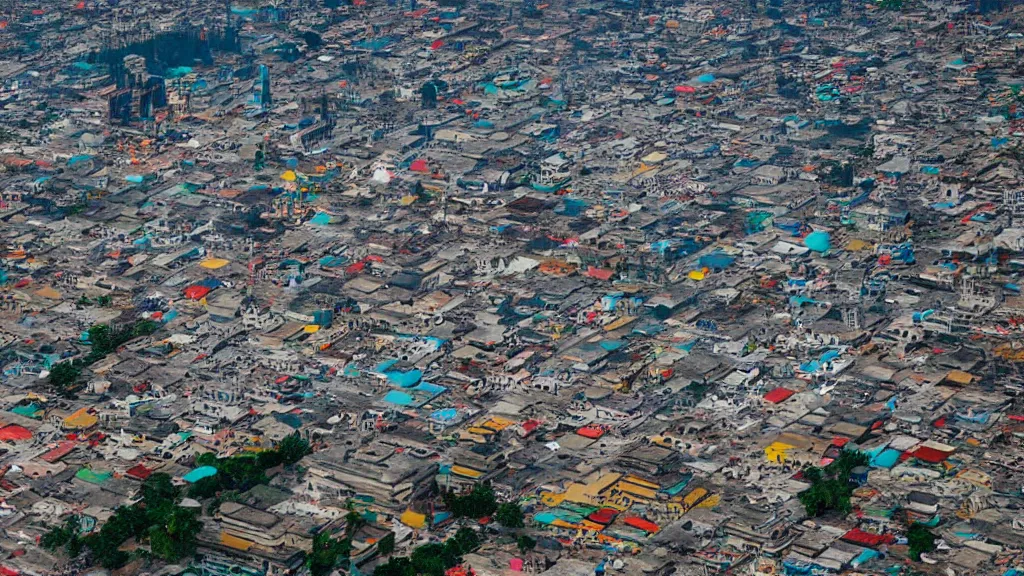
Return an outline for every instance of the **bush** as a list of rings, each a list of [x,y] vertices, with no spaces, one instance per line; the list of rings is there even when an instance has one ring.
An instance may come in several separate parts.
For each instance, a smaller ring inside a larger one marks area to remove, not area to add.
[[[476,532],[468,528],[461,528],[450,538],[442,544],[433,543],[424,545],[416,548],[410,557],[391,557],[387,563],[378,565],[373,572],[374,576],[443,576],[445,571],[461,563],[463,555],[476,549],[480,544],[480,539]]]
[[[66,519],[65,523],[55,527],[42,536],[40,541],[40,545],[47,550],[54,551],[58,549],[69,545],[73,540],[77,540],[80,528],[80,521],[78,516],[72,515]]]
[[[524,534],[520,534],[517,539],[517,546],[520,552],[524,554],[529,551],[533,550],[537,544],[536,540],[529,536]]]
[[[922,553],[930,552],[936,548],[935,541],[937,538],[934,534],[930,532],[926,526],[915,522],[910,527],[907,534],[910,555],[913,560],[920,561],[920,557]]]
[[[852,510],[850,499],[853,490],[850,484],[850,476],[854,468],[868,464],[869,460],[867,456],[859,452],[844,450],[835,460],[823,469],[811,467],[804,470],[804,479],[811,483],[811,487],[799,494],[799,498],[809,516],[819,516],[833,510],[846,514]]]
[[[312,451],[309,442],[302,438],[296,431],[296,433],[286,437],[278,445],[275,452],[280,456],[281,463],[288,465],[295,464]]]
[[[394,532],[390,532],[377,542],[377,553],[381,556],[388,556],[394,551],[396,543],[396,538]]]
[[[459,495],[450,492],[445,494],[445,502],[452,514],[456,517],[478,519],[489,516],[495,512],[498,507],[495,495],[492,488],[485,484],[475,484],[470,493]]]
[[[326,532],[321,532],[315,536],[312,548],[307,563],[312,576],[326,576],[332,572],[339,559],[348,559],[352,549],[351,542],[348,538],[336,539]]]
[[[502,503],[498,508],[496,514],[496,520],[503,526],[507,528],[522,528],[524,525],[523,516],[523,512],[520,506],[516,503]]]
[[[82,371],[79,360],[61,362],[51,368],[48,378],[49,383],[62,391],[68,390],[75,385]]]
[[[167,561],[176,561],[193,555],[196,547],[196,538],[202,527],[195,510],[186,509],[176,505],[178,490],[173,486],[169,475],[162,473],[150,475],[142,485],[142,498],[140,502],[131,506],[119,506],[99,531],[79,540],[76,535],[67,541],[68,554],[73,557],[78,555],[83,545],[89,548],[94,560],[105,568],[113,570],[119,568],[128,562],[131,556],[120,548],[130,537],[142,542],[148,537],[153,554]],[[64,538],[63,533],[43,538],[51,544]]]

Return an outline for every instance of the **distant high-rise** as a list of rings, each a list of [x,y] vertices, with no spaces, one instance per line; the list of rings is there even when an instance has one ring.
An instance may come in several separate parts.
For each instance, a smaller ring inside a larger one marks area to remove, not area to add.
[[[272,102],[270,78],[270,72],[268,66],[260,64],[259,69],[259,73],[260,87],[259,102],[261,109],[266,110],[272,106]]]

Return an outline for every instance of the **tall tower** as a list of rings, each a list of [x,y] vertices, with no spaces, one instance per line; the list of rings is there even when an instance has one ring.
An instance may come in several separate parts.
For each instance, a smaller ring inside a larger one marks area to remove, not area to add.
[[[259,74],[261,90],[260,91],[260,99],[259,101],[261,109],[266,110],[272,106],[272,101],[270,79],[270,73],[269,68],[265,65],[261,64],[259,67]]]

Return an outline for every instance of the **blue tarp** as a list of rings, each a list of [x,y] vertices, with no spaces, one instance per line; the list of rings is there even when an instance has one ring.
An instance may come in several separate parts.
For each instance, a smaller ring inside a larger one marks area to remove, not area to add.
[[[412,396],[404,392],[397,390],[391,390],[384,396],[383,401],[392,404],[400,406],[409,406],[413,404],[414,400]]]
[[[701,267],[706,267],[713,270],[722,270],[729,267],[736,259],[725,253],[720,251],[715,252],[700,257],[698,265]]]
[[[902,453],[898,450],[887,448],[872,457],[870,461],[870,466],[876,468],[892,469],[897,463],[901,454]]]
[[[189,472],[183,476],[183,480],[189,483],[194,483],[201,479],[215,475],[217,473],[217,469],[212,466],[201,466]]]
[[[389,381],[404,388],[408,388],[414,386],[419,383],[422,377],[422,373],[419,369],[414,369],[406,372],[396,371],[391,371],[385,372],[385,375]]]
[[[455,421],[458,416],[458,411],[453,408],[447,408],[435,411],[430,416],[430,418],[436,421],[449,423]]]
[[[317,225],[326,225],[330,224],[331,220],[331,216],[324,212],[318,212],[314,217],[310,219],[310,223]]]

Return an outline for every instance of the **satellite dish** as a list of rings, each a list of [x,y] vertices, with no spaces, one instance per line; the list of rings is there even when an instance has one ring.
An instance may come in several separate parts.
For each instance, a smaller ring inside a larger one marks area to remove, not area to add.
[[[433,320],[435,325],[440,325],[444,323],[445,319],[443,315],[439,313],[435,315]]]

